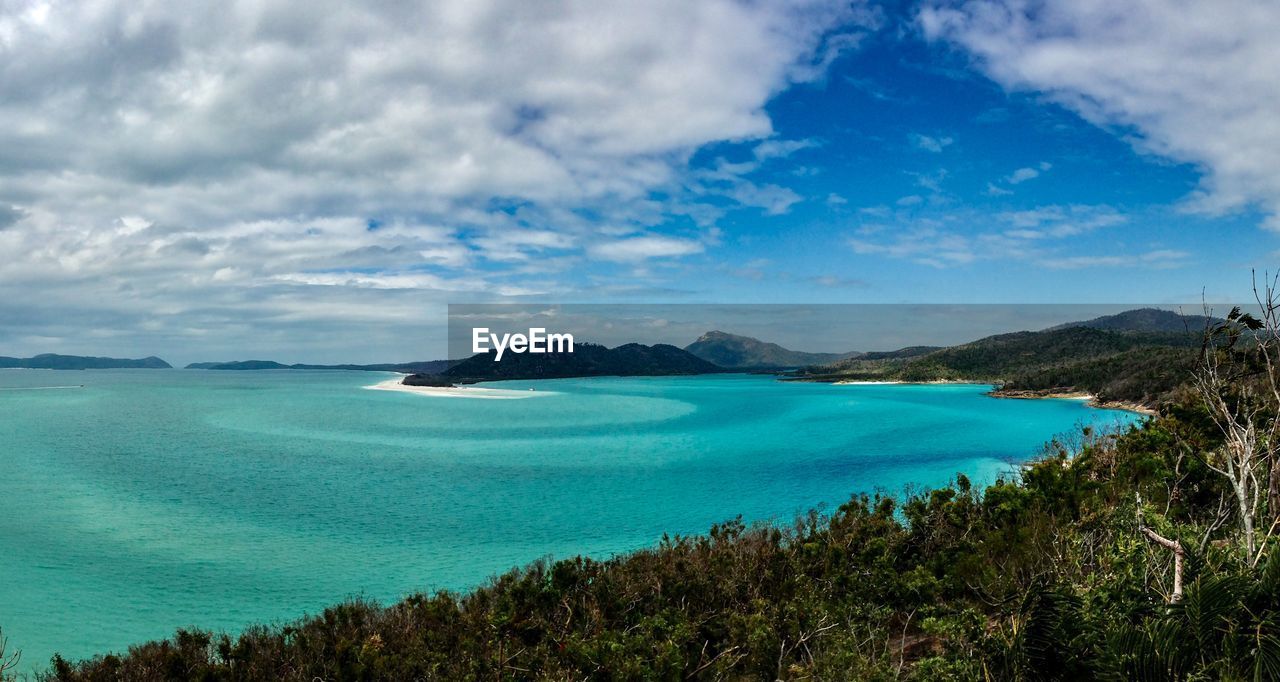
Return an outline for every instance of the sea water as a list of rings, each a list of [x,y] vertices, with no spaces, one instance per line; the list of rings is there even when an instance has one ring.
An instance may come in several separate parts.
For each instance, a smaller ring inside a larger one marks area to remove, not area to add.
[[[598,378],[492,384],[528,393],[528,399],[479,400],[363,390],[390,375],[364,372],[286,371],[113,370],[72,372],[0,370],[0,627],[11,649],[23,650],[24,669],[44,668],[54,651],[72,659],[116,650],[190,626],[234,632],[253,622],[282,623],[355,595],[389,602],[414,591],[463,590],[539,557],[606,556],[654,544],[665,534],[695,534],[729,518],[785,523],[814,506],[833,509],[855,492],[888,492],[946,484],[960,471],[981,484],[1013,472],[1050,438],[1085,424],[1124,425],[1137,419],[1129,413],[1089,408],[1077,400],[996,400],[978,385],[836,385],[782,382],[766,376],[730,375],[666,378]]]

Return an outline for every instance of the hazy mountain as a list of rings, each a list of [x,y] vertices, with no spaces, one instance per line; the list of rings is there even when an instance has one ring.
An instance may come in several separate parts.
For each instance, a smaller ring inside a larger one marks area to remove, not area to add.
[[[1140,308],[1111,315],[1103,316],[1088,320],[1068,323],[1051,327],[1044,331],[1051,331],[1074,327],[1082,327],[1109,331],[1126,332],[1151,332],[1172,333],[1199,332],[1203,330],[1207,321],[1220,322],[1219,318],[1208,318],[1203,315],[1184,315],[1172,311],[1153,308]]]
[[[840,354],[832,353],[814,353],[790,350],[774,343],[765,342],[754,338],[726,333],[721,331],[708,331],[683,350],[723,368],[790,368],[825,364],[860,354],[853,352]]]
[[[139,359],[122,359],[102,357],[79,356],[52,354],[41,354],[30,358],[0,357],[0,368],[56,369],[61,370],[105,369],[170,369],[170,365],[162,359],[152,356]]]
[[[333,365],[299,364],[286,365],[278,362],[258,360],[243,361],[191,363],[185,369],[228,370],[334,370],[379,371],[438,374],[458,361],[443,360],[363,365],[347,364]]]
[[[632,343],[610,349],[604,346],[587,343],[575,343],[573,353],[506,353],[500,362],[494,362],[495,352],[480,354],[459,362],[439,376],[460,383],[489,380],[557,378],[599,376],[657,376],[702,374],[723,372],[724,369],[691,354],[677,347],[664,344],[649,346]],[[438,377],[422,374],[422,381],[439,381]]]
[[[851,363],[882,360],[898,360],[919,357],[946,348],[941,346],[911,346],[891,351],[873,351],[847,357],[840,363]]]

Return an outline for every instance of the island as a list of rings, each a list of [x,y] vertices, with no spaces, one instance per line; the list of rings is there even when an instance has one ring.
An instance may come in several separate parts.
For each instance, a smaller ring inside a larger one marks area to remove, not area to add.
[[[171,365],[158,357],[153,356],[137,359],[120,359],[116,358],[51,354],[41,354],[28,358],[0,357],[0,369],[43,369],[66,370],[109,369],[172,369]]]

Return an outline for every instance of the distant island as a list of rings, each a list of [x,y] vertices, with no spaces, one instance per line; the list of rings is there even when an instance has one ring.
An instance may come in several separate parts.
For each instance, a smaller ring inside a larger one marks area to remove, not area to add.
[[[762,369],[788,369],[829,363],[864,354],[856,351],[841,353],[815,353],[791,350],[774,343],[765,342],[751,337],[736,335],[720,331],[709,331],[683,349],[688,352],[719,367],[757,370]]]
[[[30,358],[0,357],[0,369],[10,369],[15,368],[30,369],[77,370],[96,369],[172,369],[171,365],[158,357],[151,356],[139,359],[120,359],[116,358],[49,354],[40,354]]]
[[[422,361],[402,363],[369,364],[365,365],[353,364],[324,365],[320,364],[304,364],[300,363],[288,365],[273,361],[261,360],[246,360],[248,361],[206,362],[187,364],[186,369],[246,371],[261,370],[338,370],[436,374],[444,371],[458,361],[444,360]]]
[[[708,374],[729,371],[677,347],[665,344],[645,345],[633,343],[612,348],[590,343],[575,343],[572,353],[523,354],[507,354],[501,362],[495,361],[495,352],[479,354],[455,364],[440,374],[418,373],[405,378],[404,384],[414,386],[437,386],[503,380],[564,378],[600,376],[662,376]]]

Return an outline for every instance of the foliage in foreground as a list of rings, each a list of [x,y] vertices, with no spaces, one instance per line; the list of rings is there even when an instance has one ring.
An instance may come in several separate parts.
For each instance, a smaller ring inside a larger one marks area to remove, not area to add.
[[[1218,446],[1202,410],[1172,408],[1165,416],[1116,436],[1084,432],[1074,444],[1055,443],[1015,481],[1000,481],[980,492],[960,476],[953,486],[904,499],[856,496],[829,515],[813,513],[786,529],[727,522],[703,537],[666,539],[657,547],[604,562],[581,558],[531,564],[467,595],[414,596],[389,607],[354,600],[282,628],[255,627],[237,637],[194,631],[75,664],[56,658],[46,677],[59,680],[616,679],[1280,679],[1280,551],[1253,570],[1236,550],[1224,483],[1195,455]],[[1139,504],[1144,522],[1187,548],[1185,597],[1170,606],[1171,556],[1138,533]]]

